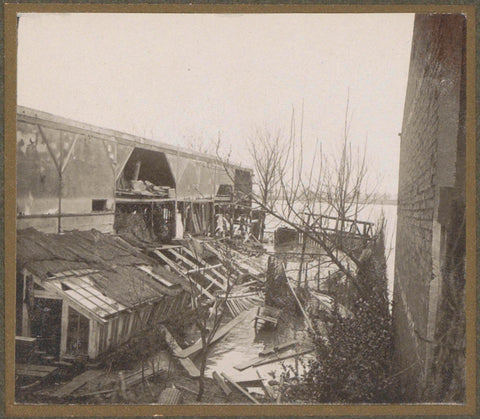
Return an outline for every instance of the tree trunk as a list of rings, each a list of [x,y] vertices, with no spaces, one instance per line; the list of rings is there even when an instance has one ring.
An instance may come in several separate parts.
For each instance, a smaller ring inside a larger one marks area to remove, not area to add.
[[[202,348],[201,353],[199,382],[198,392],[196,400],[199,402],[201,401],[204,393],[204,380],[208,351],[208,347],[206,342],[204,338],[202,336]]]

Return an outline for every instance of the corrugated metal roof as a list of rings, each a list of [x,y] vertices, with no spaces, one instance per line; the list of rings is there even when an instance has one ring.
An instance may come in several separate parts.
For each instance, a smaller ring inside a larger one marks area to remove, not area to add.
[[[105,318],[132,307],[150,302],[158,301],[165,296],[173,296],[189,289],[184,279],[159,266],[151,259],[141,253],[134,247],[114,235],[104,234],[95,230],[87,231],[75,231],[62,234],[45,234],[30,228],[17,232],[17,262],[20,269],[24,268],[31,272],[56,293],[74,301],[99,318]]]

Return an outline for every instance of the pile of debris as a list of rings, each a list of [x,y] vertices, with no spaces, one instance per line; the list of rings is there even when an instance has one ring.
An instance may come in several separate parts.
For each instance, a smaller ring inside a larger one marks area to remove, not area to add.
[[[151,182],[147,180],[131,180],[131,181],[123,183],[121,188],[116,189],[119,195],[140,195],[152,197],[165,198],[171,197],[170,187],[155,185]]]

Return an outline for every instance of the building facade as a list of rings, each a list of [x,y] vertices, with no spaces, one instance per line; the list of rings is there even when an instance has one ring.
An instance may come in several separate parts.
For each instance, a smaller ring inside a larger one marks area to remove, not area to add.
[[[461,400],[464,369],[461,364],[465,357],[465,309],[464,305],[465,269],[465,164],[466,135],[465,131],[466,93],[465,56],[466,52],[466,18],[459,14],[433,14],[415,16],[411,57],[401,138],[393,313],[395,332],[395,359],[404,395],[409,400]],[[454,354],[446,350],[452,343],[460,348],[460,352]]]
[[[120,214],[142,213],[157,235],[167,240],[175,234],[175,223],[181,219],[175,214],[180,213],[185,230],[194,234],[214,233],[214,218],[215,206],[227,204],[249,194],[252,189],[252,170],[219,161],[217,157],[147,140],[143,138],[74,121],[24,107],[18,107],[17,114],[17,228],[33,227],[44,232],[59,232],[77,229],[81,230],[93,228],[106,233],[115,231],[116,216],[126,218]]]

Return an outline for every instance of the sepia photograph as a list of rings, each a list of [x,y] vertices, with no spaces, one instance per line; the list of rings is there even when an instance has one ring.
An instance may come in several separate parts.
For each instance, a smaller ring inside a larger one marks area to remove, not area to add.
[[[256,406],[438,405],[464,407],[476,375],[468,381],[467,354],[473,336],[467,339],[468,317],[476,314],[466,290],[475,288],[474,262],[467,261],[468,239],[474,243],[475,225],[467,214],[467,186],[475,179],[474,154],[467,153],[467,120],[467,102],[467,13],[410,12],[319,13],[205,12],[197,13],[17,12],[15,121],[14,194],[15,220],[11,220],[15,258],[6,296],[12,309],[11,358],[13,406],[49,406],[211,406]]]

